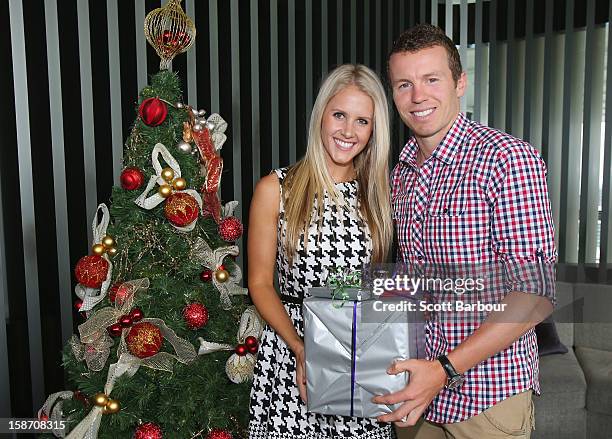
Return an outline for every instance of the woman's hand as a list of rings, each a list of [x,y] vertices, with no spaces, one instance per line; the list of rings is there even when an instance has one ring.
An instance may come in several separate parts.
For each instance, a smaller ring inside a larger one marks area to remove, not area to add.
[[[307,401],[306,380],[305,363],[304,345],[301,341],[293,351],[296,359],[296,382],[299,392],[301,398],[304,403],[308,402]]]

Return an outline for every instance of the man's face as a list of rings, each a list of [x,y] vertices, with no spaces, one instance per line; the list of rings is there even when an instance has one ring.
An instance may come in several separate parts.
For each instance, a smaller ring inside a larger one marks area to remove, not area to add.
[[[466,84],[466,75],[462,73],[456,84],[450,71],[446,50],[439,45],[414,52],[403,52],[393,54],[389,60],[389,70],[390,78],[393,89],[393,99],[400,115],[405,124],[412,130],[421,146],[428,146],[433,149],[439,144],[452,125],[459,112],[459,98],[464,95]]]

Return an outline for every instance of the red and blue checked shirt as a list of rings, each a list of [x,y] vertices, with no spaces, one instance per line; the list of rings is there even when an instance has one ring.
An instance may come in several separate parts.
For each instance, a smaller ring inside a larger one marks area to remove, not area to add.
[[[416,165],[417,142],[412,137],[405,146],[392,173],[392,201],[399,246],[398,260],[411,264],[474,264],[501,263],[513,273],[521,273],[520,267],[546,267],[546,274],[540,269],[541,276],[529,276],[529,268],[516,277],[507,290],[546,295],[554,301],[554,266],[557,256],[554,240],[554,229],[547,189],[545,164],[538,152],[529,144],[500,131],[475,123],[460,113],[446,136],[420,168]],[[498,402],[518,393],[531,389],[540,394],[537,341],[535,331],[531,329],[507,348],[466,372],[464,385],[454,390],[443,389],[434,399],[425,413],[426,420],[438,423],[452,423],[462,421],[478,414]],[[466,321],[433,317],[425,324],[425,349],[429,360],[450,352],[478,328],[482,320]]]

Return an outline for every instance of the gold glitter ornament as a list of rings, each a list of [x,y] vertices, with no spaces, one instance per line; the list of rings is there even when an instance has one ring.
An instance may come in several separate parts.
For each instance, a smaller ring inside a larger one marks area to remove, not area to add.
[[[161,8],[155,9],[146,16],[144,23],[144,30],[146,38],[149,43],[155,50],[161,59],[160,64],[160,70],[169,69],[173,58],[178,54],[186,51],[194,44],[196,33],[196,29],[194,23],[185,13],[182,8],[179,0],[170,0]]]

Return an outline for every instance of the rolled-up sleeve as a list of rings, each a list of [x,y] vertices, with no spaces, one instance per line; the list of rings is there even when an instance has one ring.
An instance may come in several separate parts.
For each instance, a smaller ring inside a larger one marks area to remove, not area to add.
[[[506,292],[515,291],[535,294],[547,297],[555,304],[555,265],[557,261],[557,250],[555,246],[554,227],[546,179],[546,166],[541,156],[530,144],[518,143],[510,146],[500,153],[493,169],[488,190],[488,195],[492,211],[490,227],[494,250],[504,265]]]

